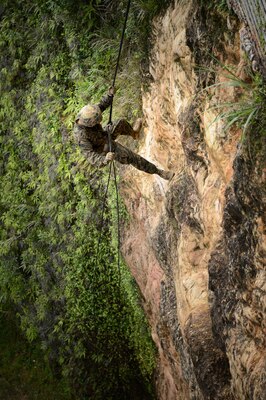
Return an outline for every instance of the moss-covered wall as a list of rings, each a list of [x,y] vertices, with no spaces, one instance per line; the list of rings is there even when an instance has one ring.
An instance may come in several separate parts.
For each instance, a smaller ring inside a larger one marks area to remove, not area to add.
[[[0,10],[1,26],[0,46],[1,78],[0,116],[1,120],[0,194],[0,309],[2,314],[10,310],[17,315],[22,331],[34,347],[39,343],[56,377],[64,376],[73,398],[108,399],[152,398],[152,376],[155,363],[155,351],[141,307],[137,289],[125,266],[121,266],[121,286],[117,264],[117,250],[115,205],[115,193],[112,185],[105,210],[102,230],[101,215],[108,171],[102,170],[97,171],[88,166],[73,142],[71,131],[76,112],[90,99],[97,101],[110,85],[117,54],[126,1],[56,1],[26,0],[22,2],[3,0]],[[149,18],[166,2],[153,2],[133,1],[118,80],[117,99],[114,112],[131,119],[140,112],[140,59],[144,51],[139,42],[145,42]],[[2,339],[6,331],[2,330]]]

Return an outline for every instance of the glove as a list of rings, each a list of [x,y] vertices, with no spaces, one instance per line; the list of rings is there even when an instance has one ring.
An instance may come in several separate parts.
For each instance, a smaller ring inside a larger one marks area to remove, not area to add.
[[[108,152],[105,157],[104,164],[106,165],[110,162],[114,160],[115,154],[114,152]]]
[[[111,86],[108,91],[108,95],[110,96],[114,96],[114,95],[116,91],[115,87]]]

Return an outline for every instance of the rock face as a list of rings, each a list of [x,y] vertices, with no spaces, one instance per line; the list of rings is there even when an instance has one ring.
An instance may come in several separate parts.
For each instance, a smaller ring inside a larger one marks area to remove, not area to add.
[[[228,99],[235,100],[238,93],[230,88],[219,86],[204,92],[203,88],[214,83],[212,69],[196,68],[213,65],[210,53],[217,55],[222,63],[238,65],[240,61],[239,28],[236,21],[229,23],[234,27],[229,31],[224,18],[214,13],[207,14],[192,1],[176,1],[153,24],[153,43],[150,55],[149,74],[149,88],[143,92],[143,109],[145,120],[145,128],[138,152],[162,168],[174,170],[176,174],[170,184],[157,176],[145,174],[129,167],[123,173],[121,192],[131,218],[123,233],[122,252],[141,290],[144,305],[152,330],[152,335],[158,349],[158,367],[156,377],[156,386],[159,400],[196,399],[250,399],[263,400],[266,392],[265,361],[265,307],[266,301],[265,270],[263,266],[263,230],[261,188],[262,180],[255,162],[249,162],[240,141],[241,132],[237,130],[224,132],[222,120],[214,121],[217,114],[209,106]],[[216,82],[223,79],[221,69],[216,67]]]

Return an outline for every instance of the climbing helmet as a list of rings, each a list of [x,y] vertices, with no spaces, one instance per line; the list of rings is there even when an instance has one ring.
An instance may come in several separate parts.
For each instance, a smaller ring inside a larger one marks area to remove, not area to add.
[[[98,105],[94,105],[88,104],[81,109],[77,116],[76,121],[78,121],[79,120],[81,124],[87,127],[92,127],[96,125],[101,123],[102,119],[102,113],[99,106]]]

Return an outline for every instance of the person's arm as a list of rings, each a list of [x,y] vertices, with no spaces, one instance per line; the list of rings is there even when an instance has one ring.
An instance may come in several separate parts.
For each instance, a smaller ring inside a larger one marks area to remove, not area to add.
[[[114,159],[114,153],[110,153],[110,152],[106,154],[104,153],[98,153],[94,151],[91,143],[87,138],[83,136],[79,129],[75,128],[74,131],[76,140],[80,148],[82,153],[89,163],[95,167],[101,168],[102,167],[106,165]]]
[[[103,96],[101,100],[98,104],[98,105],[102,112],[104,111],[111,105],[114,94],[115,89],[112,86],[109,90],[107,95]]]
[[[108,162],[104,153],[96,153],[93,149],[91,143],[88,141],[86,141],[86,143],[83,142],[79,144],[82,154],[85,156],[89,163],[95,167],[101,168],[101,167],[105,166]]]

